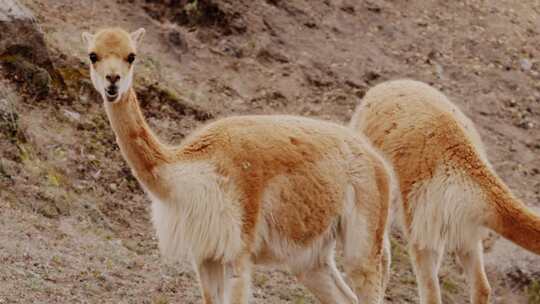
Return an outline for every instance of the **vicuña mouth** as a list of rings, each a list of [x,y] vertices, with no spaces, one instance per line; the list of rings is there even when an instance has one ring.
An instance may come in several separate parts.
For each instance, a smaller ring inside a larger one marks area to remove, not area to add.
[[[105,89],[105,94],[107,101],[112,102],[116,100],[118,96],[118,91],[116,89],[110,90],[112,89]]]

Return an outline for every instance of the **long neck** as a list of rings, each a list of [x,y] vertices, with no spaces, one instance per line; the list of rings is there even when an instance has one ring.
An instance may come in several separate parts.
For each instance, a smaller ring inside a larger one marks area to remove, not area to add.
[[[153,194],[159,196],[167,196],[167,191],[157,173],[157,168],[161,165],[171,163],[172,159],[170,148],[160,142],[159,140],[150,129],[143,116],[134,90],[131,87],[128,92],[124,93],[119,101],[112,103],[105,101],[106,111],[121,151],[125,159],[128,163],[137,179]]]

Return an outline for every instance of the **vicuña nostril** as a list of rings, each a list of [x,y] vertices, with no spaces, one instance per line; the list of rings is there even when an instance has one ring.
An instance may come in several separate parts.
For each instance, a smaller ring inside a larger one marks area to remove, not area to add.
[[[116,83],[119,79],[120,81],[120,75],[116,74],[108,74],[110,75],[106,75],[106,79],[112,84]]]

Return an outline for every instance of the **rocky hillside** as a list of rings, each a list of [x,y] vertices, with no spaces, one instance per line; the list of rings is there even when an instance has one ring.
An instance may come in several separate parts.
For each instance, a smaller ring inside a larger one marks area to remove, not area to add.
[[[534,0],[462,1],[247,0],[0,0],[0,263],[0,303],[201,303],[196,280],[190,265],[161,261],[149,218],[149,204],[121,157],[100,102],[89,81],[87,55],[79,33],[113,25],[133,30],[144,26],[147,31],[136,69],[136,88],[149,123],[163,139],[176,143],[206,121],[235,114],[262,113],[283,113],[313,116],[345,124],[368,87],[385,80],[408,77],[429,82],[446,93],[477,124],[494,167],[517,195],[532,207],[540,207],[540,2]],[[493,234],[486,239],[486,267],[494,292],[494,303],[540,303],[540,260]],[[254,303],[315,303],[313,297],[284,270],[258,269],[254,277]],[[386,299],[388,303],[417,303],[416,286],[402,238],[394,233],[392,276]],[[450,253],[440,273],[445,303],[467,303],[468,285]]]

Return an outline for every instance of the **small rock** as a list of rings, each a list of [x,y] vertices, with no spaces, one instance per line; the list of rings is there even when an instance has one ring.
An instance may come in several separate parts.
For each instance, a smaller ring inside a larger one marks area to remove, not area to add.
[[[245,20],[244,19],[241,15],[234,15],[230,23],[231,28],[237,33],[241,33],[239,34],[245,33],[247,29],[247,25]]]
[[[69,215],[71,205],[63,194],[55,190],[51,189],[47,189],[37,193],[38,202],[36,207],[36,211],[40,214],[46,217],[51,218],[57,218],[62,215]]]
[[[32,93],[38,96],[46,96],[49,92],[52,82],[49,72],[45,69],[35,64],[20,54],[6,56],[2,63],[7,66],[9,70],[13,73],[14,80],[18,82],[23,82]]]
[[[265,62],[270,62],[287,63],[289,62],[289,58],[277,50],[265,48],[261,48],[263,49],[260,49],[256,56],[258,60]]]
[[[367,2],[366,5],[367,10],[374,13],[378,13],[377,14],[382,12],[382,8],[377,4],[375,3]]]
[[[143,254],[144,252],[144,248],[141,247],[139,242],[138,242],[135,240],[123,240],[122,243],[124,247],[138,254]]]
[[[441,79],[445,76],[443,74],[444,70],[443,67],[439,64],[436,63],[435,66],[435,70],[438,78]]]
[[[520,66],[523,71],[528,71],[532,68],[532,64],[530,60],[525,58],[520,60]]]
[[[79,96],[79,100],[81,104],[88,104],[89,102],[89,95],[87,94],[80,94]],[[89,80],[85,80],[83,81],[87,83],[85,85],[91,84],[87,81]]]
[[[108,281],[107,280],[104,284],[104,286],[105,290],[110,292],[114,290],[114,284],[112,282]]]
[[[371,70],[371,71],[366,72],[363,77],[368,84],[372,81],[378,80],[381,76],[381,75],[379,72]]]
[[[317,28],[317,24],[316,23],[312,21],[307,21],[309,22],[305,22],[304,25],[309,28]]]
[[[168,41],[173,45],[180,48],[180,50],[185,51],[187,51],[188,47],[187,42],[179,31],[175,30],[170,30],[172,31],[168,32],[167,37]]]
[[[93,178],[97,180],[101,175],[101,170],[96,171],[95,173],[91,174]]]
[[[68,200],[64,197],[61,197],[55,201],[55,205],[57,212],[61,215],[69,215],[71,210],[71,205]]]
[[[349,14],[354,15],[355,13],[355,7],[351,5],[345,5],[339,8],[341,9],[341,10]]]
[[[73,121],[79,121],[81,115],[79,113],[72,111],[71,111],[64,109],[63,114],[69,119]]]
[[[39,207],[37,211],[44,216],[50,218],[57,218],[59,215],[59,213],[57,209],[54,205],[46,203]]]
[[[421,27],[426,27],[428,26],[428,22],[422,19],[417,19],[416,22],[417,25]]]
[[[110,190],[114,192],[118,189],[118,187],[115,183],[111,183],[109,186]]]
[[[530,121],[524,121],[520,122],[517,126],[526,130],[530,129],[534,127],[534,123]]]

